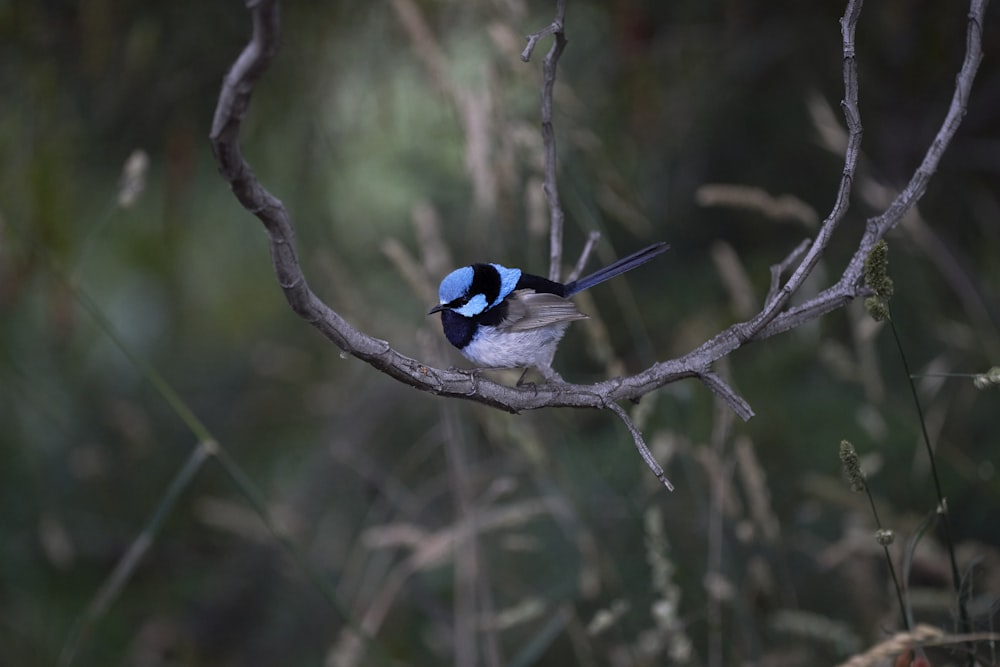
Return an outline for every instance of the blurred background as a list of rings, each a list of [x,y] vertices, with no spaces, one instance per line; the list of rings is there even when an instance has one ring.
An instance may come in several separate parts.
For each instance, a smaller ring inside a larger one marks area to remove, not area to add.
[[[757,411],[741,424],[695,380],[673,384],[628,407],[678,490],[667,494],[645,467],[623,425],[609,412],[550,410],[516,416],[416,392],[343,355],[289,310],[271,272],[265,233],[218,176],[207,139],[221,79],[249,36],[249,17],[240,3],[8,0],[0,10],[0,665],[51,665],[75,645],[75,665],[473,665],[834,664],[899,630],[900,615],[867,498],[851,492],[839,468],[838,443],[848,438],[862,456],[883,526],[897,531],[892,556],[909,564],[909,602],[916,620],[955,629],[954,592],[940,526],[906,549],[937,504],[915,408],[891,333],[854,304],[800,329],[741,349],[719,368]],[[579,297],[591,319],[571,327],[554,365],[569,381],[593,382],[683,354],[760,306],[774,265],[814,232],[831,208],[842,168],[840,2],[570,1],[555,101],[567,269],[593,230],[603,234],[590,269],[659,239],[673,244],[663,259]],[[241,139],[254,170],[294,216],[303,266],[315,291],[354,325],[428,364],[466,366],[426,313],[445,272],[473,261],[496,261],[545,275],[549,256],[538,115],[544,39],[528,65],[519,60],[524,36],[550,23],[555,4],[513,0],[395,0],[391,2],[285,3],[282,50],[255,92]],[[997,388],[978,391],[970,378],[1000,361],[1000,11],[987,13],[985,55],[966,118],[918,210],[889,238],[894,318],[917,386],[952,519],[951,531],[976,630],[994,630],[1000,573]],[[837,280],[865,225],[905,185],[946,112],[964,49],[967,8],[961,3],[894,1],[866,5],[857,32],[864,145],[850,210],[803,299]],[[142,365],[153,367],[229,456],[191,460],[199,441]],[[115,594],[100,602],[97,592],[141,534],[155,539]],[[373,646],[358,641],[352,626],[376,637]],[[270,530],[247,490],[267,506]]]

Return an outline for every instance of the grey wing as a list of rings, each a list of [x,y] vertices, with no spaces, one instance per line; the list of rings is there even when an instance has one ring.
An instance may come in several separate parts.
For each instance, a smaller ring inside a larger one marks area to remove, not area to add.
[[[547,293],[539,293],[532,290],[517,290],[507,297],[507,303],[508,309],[506,318],[499,328],[509,331],[523,331],[575,320],[586,319],[588,316],[580,312],[572,301],[556,295]]]

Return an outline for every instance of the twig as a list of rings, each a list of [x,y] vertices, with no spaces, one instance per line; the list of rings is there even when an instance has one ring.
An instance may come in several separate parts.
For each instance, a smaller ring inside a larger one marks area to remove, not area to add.
[[[804,239],[784,260],[770,267],[771,279],[769,290],[765,298],[764,304],[768,304],[776,297],[781,284],[781,278],[784,273],[801,258],[808,248],[811,242],[811,239]]]
[[[600,232],[596,231],[591,231],[588,236],[587,240],[576,264],[566,279],[567,283],[573,281],[580,277],[595,247],[601,236]]]
[[[962,67],[959,73],[949,109],[938,133],[927,150],[921,164],[914,173],[906,188],[902,191],[883,214],[869,221],[869,225],[874,225],[880,233],[879,239],[888,231],[896,226],[915,203],[923,196],[930,178],[936,171],[941,158],[965,116],[972,84],[982,58],[982,23],[988,0],[971,0],[967,28],[967,45]]]
[[[896,197],[883,213],[866,221],[866,230],[856,251],[838,282],[806,303],[789,309],[777,316],[755,334],[756,339],[766,338],[793,328],[820,315],[842,306],[859,296],[865,296],[866,292],[858,286],[864,263],[874,245],[898,224],[923,195],[928,181],[964,116],[972,84],[982,57],[982,23],[988,0],[971,0],[968,18],[966,49],[962,66],[958,74],[951,104],[937,135],[928,148],[924,158],[905,189]],[[851,128],[851,116],[846,105],[848,128]],[[847,68],[845,35],[845,78]],[[858,137],[860,141],[860,123],[858,119]],[[849,152],[853,134],[849,134]],[[853,62],[853,40],[851,50]]]
[[[543,62],[543,74],[541,100],[541,128],[544,156],[544,189],[549,204],[550,218],[550,255],[549,280],[560,281],[562,257],[564,215],[559,199],[557,180],[557,158],[556,143],[552,121],[552,100],[558,62],[567,42],[564,31],[566,0],[556,0],[556,15],[552,23],[541,30],[528,36],[526,46],[521,55],[523,61],[527,63],[539,39],[550,34],[554,35],[554,42]]]
[[[726,381],[716,373],[712,371],[705,371],[699,374],[699,377],[706,386],[721,399],[742,419],[746,421],[753,417],[755,413],[750,405],[732,389]]]
[[[792,296],[812,272],[849,207],[850,194],[860,152],[862,129],[858,104],[858,87],[856,57],[854,39],[857,22],[860,16],[863,0],[850,0],[841,21],[843,60],[844,97],[842,105],[848,130],[848,138],[843,171],[833,208],[823,222],[815,240],[804,258],[787,282],[778,290],[777,294],[767,301],[760,313],[747,322],[737,326],[737,335],[746,341],[755,337],[776,318]]]
[[[559,5],[562,4],[562,19],[565,16],[564,3],[557,2],[557,19],[544,28],[527,36],[527,43],[521,54],[521,58],[523,62],[529,62],[538,41],[544,37],[562,30],[562,20],[559,16],[560,9]]]
[[[616,403],[610,402],[605,407],[615,413],[623,422],[628,429],[634,440],[635,445],[644,461],[657,478],[664,484],[669,491],[673,491],[674,487],[665,474],[663,469],[653,456],[645,442],[641,433],[623,408]]]
[[[827,293],[842,291],[846,286],[857,284],[862,272],[863,265],[874,244],[900,223],[902,219],[924,194],[928,180],[936,170],[939,160],[950,143],[965,113],[972,84],[982,57],[982,29],[983,19],[988,0],[971,0],[968,18],[966,49],[962,66],[956,80],[955,88],[949,110],[936,136],[927,150],[920,166],[915,172],[906,188],[896,197],[883,213],[867,221],[865,233],[858,248],[839,282],[830,288]]]

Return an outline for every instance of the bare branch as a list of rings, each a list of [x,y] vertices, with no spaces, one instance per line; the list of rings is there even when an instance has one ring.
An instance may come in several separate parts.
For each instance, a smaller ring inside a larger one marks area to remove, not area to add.
[[[802,262],[774,297],[767,301],[760,313],[750,320],[738,326],[736,334],[743,340],[751,340],[780,313],[790,298],[799,288],[814,268],[848,209],[850,194],[860,152],[862,129],[858,104],[858,86],[854,39],[856,25],[860,15],[863,0],[850,0],[841,21],[843,58],[843,73],[845,93],[842,103],[848,129],[848,138],[843,171],[833,208],[824,221],[816,238]]]
[[[550,218],[550,255],[549,280],[560,281],[562,256],[564,216],[559,199],[557,180],[557,158],[556,143],[552,121],[552,100],[558,61],[567,43],[564,31],[566,0],[556,0],[556,16],[551,24],[539,31],[528,36],[528,42],[521,56],[523,61],[528,61],[539,39],[550,34],[554,35],[554,42],[543,62],[543,75],[541,99],[541,128],[544,156],[544,189],[549,204]]]
[[[771,281],[769,290],[765,298],[765,304],[769,303],[775,298],[780,287],[782,275],[793,265],[798,261],[810,246],[811,239],[804,239],[783,261],[770,267],[771,277]]]
[[[664,484],[669,491],[673,491],[674,487],[665,474],[663,469],[653,456],[645,442],[641,433],[623,408],[616,403],[612,402],[605,406],[613,412],[621,419],[628,429],[633,438],[635,445],[644,461],[657,478]]]
[[[936,172],[940,159],[953,138],[965,115],[974,78],[982,58],[982,23],[988,0],[971,0],[968,18],[967,45],[963,64],[959,73],[949,110],[938,133],[926,152],[921,164],[914,173],[908,185],[896,198],[884,213],[869,221],[869,225],[875,227],[880,239],[891,229],[898,225],[902,218],[923,195],[931,176]]]
[[[551,24],[540,30],[527,36],[527,43],[521,54],[521,58],[523,62],[529,62],[535,48],[539,40],[551,34],[561,31],[563,27],[562,20],[558,18],[551,23]],[[562,19],[565,16],[564,7],[564,2],[563,6]],[[560,10],[557,4],[557,17]]]
[[[717,374],[711,371],[705,371],[698,376],[706,386],[721,399],[726,402],[735,413],[743,420],[747,421],[754,416],[754,412],[749,404],[741,397]]]
[[[936,136],[907,186],[892,202],[882,214],[867,220],[865,232],[856,251],[838,282],[805,304],[788,310],[756,334],[758,339],[780,333],[844,305],[859,296],[864,296],[868,293],[859,286],[865,259],[875,244],[901,222],[903,218],[924,194],[928,180],[936,170],[939,160],[950,143],[965,113],[972,84],[982,57],[982,31],[983,19],[988,0],[971,0],[968,20],[966,50],[949,109]],[[850,131],[852,115],[845,109]],[[845,60],[847,39],[845,29]],[[856,113],[856,98],[854,108]]]
[[[585,268],[588,261],[601,236],[600,232],[596,231],[592,231],[588,234],[588,238],[575,266],[567,277],[567,282],[573,281],[579,278]]]
[[[345,352],[405,384],[438,395],[469,400],[514,413],[546,407],[567,407],[621,410],[610,406],[626,400],[634,400],[667,384],[686,378],[699,378],[744,420],[754,414],[748,403],[711,371],[713,364],[750,341],[761,340],[811,321],[865,294],[859,284],[863,262],[873,244],[895,225],[920,197],[964,114],[972,82],[982,56],[981,33],[986,0],[971,0],[966,52],[949,112],[909,185],[883,214],[870,220],[856,252],[839,281],[803,304],[787,308],[787,302],[815,266],[846,211],[859,153],[861,137],[854,32],[861,8],[861,0],[850,0],[842,22],[845,93],[843,105],[848,131],[844,168],[833,208],[805,255],[786,283],[775,291],[755,318],[731,326],[682,357],[657,363],[634,376],[611,379],[590,385],[549,384],[508,387],[486,379],[478,371],[434,368],[396,352],[387,341],[376,339],[356,329],[312,292],[303,274],[295,248],[295,232],[284,204],[262,186],[241,152],[238,135],[254,88],[278,48],[280,19],[277,0],[249,0],[254,34],[225,78],[209,136],[221,172],[242,206],[261,220],[268,234],[276,279],[292,309]],[[555,185],[555,148],[551,120],[555,65],[566,42],[562,30],[566,0],[557,0],[557,19],[528,43],[530,47],[546,34],[555,34],[555,43],[547,56],[543,76],[543,132],[546,160],[546,186],[553,223],[550,274],[558,276],[561,259],[562,214]],[[790,267],[796,260],[794,251],[786,261]]]

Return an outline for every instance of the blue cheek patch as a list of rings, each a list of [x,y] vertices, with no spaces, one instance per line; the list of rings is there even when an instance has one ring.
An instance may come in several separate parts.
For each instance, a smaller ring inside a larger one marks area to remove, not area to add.
[[[488,306],[485,296],[482,294],[477,294],[461,307],[453,310],[455,312],[465,317],[473,317],[485,311]]]
[[[497,305],[514,290],[522,274],[521,270],[508,268],[498,264],[491,264],[497,271],[501,280],[501,285],[499,293],[497,297],[489,306],[491,308]]]
[[[439,288],[439,298],[441,304],[446,304],[460,298],[469,291],[473,279],[474,271],[470,265],[456,270],[447,275],[442,281]]]

